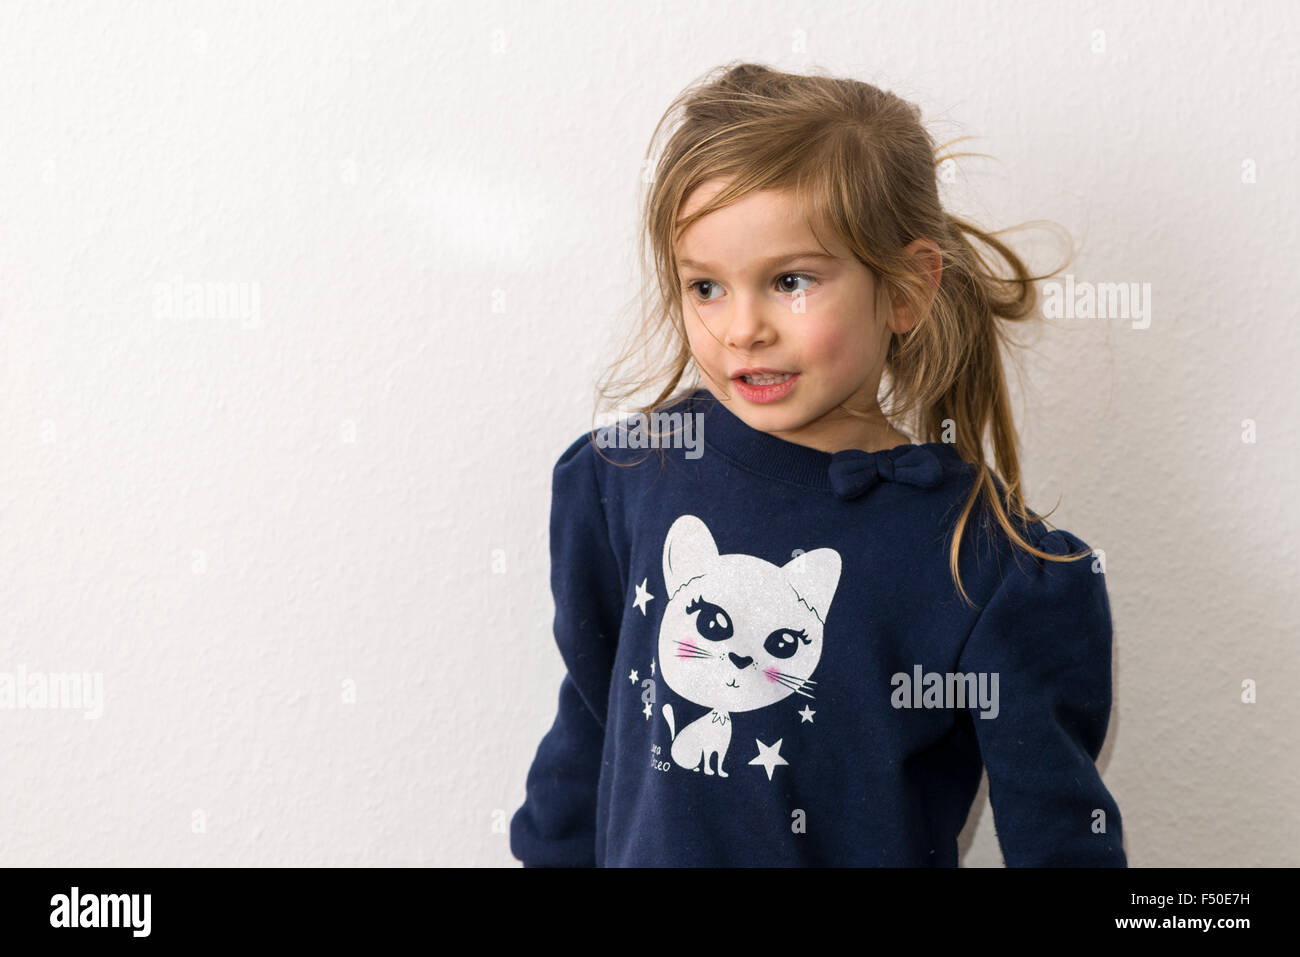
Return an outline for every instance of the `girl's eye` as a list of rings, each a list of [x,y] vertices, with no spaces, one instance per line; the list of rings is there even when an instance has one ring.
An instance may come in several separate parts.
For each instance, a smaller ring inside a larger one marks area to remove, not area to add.
[[[787,284],[787,280],[794,280],[796,287],[800,281],[805,281],[810,284],[816,281],[813,277],[799,273],[787,273],[777,277],[776,286],[780,291],[789,294],[807,291],[807,286],[802,289],[792,288]],[[715,297],[708,295],[709,287],[716,289],[720,288],[717,283],[706,280],[697,280],[687,284],[687,288],[694,292],[701,301],[711,301]],[[703,291],[700,287],[706,287]]]
[[[710,287],[716,287],[718,284],[705,280],[688,283],[688,289],[696,291],[697,297],[702,299],[702,301],[710,301],[712,297],[708,296],[701,296],[697,288],[701,286]]]
[[[777,278],[778,287],[784,292],[791,293],[802,291],[806,291],[806,287],[804,290],[789,288],[785,285],[785,280],[792,279],[797,281],[802,280],[806,280],[811,283],[815,280],[805,274],[795,273],[787,273]]]

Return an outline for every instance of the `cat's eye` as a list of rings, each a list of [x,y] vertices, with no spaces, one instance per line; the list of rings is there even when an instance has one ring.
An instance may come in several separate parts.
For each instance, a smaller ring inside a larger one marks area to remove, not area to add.
[[[701,637],[711,641],[721,641],[733,637],[734,631],[732,623],[728,615],[720,606],[706,601],[699,597],[687,605],[685,610],[688,614],[698,611],[699,613],[696,619],[696,628]]]
[[[798,648],[801,639],[806,645],[809,640],[803,630],[797,631],[789,629],[779,629],[770,634],[764,643],[764,647],[768,654],[775,658],[787,659],[793,656]]]

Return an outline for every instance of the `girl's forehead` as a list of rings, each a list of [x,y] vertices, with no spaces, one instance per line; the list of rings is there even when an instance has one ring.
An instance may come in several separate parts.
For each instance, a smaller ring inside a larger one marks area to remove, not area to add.
[[[738,266],[743,262],[767,264],[772,260],[830,256],[835,259],[849,258],[851,252],[835,231],[828,226],[804,215],[803,207],[790,198],[770,199],[750,194],[733,204],[711,212],[692,223],[678,234],[673,250],[679,264],[710,268],[720,268],[726,265]]]
[[[825,230],[814,231],[815,220],[807,214],[806,207],[793,195],[785,191],[755,190],[719,208],[710,210],[678,232],[676,245],[679,251],[687,255],[686,249],[693,243],[706,243],[713,245],[724,239],[741,242],[747,239],[755,242],[760,236],[763,242],[794,246],[817,245],[817,233]],[[693,200],[686,205],[678,224],[702,209],[709,200],[706,196],[699,201]]]
[[[726,206],[709,214],[737,209],[750,210],[786,218],[803,219],[804,204],[799,196],[791,189],[762,188],[750,190],[743,195],[733,200]],[[680,219],[691,215],[713,200],[727,186],[728,180],[713,179],[705,181],[693,189],[683,201],[679,215]]]

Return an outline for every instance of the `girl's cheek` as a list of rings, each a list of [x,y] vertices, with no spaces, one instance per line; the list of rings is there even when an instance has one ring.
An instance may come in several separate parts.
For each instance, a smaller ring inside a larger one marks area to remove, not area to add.
[[[807,361],[811,360],[824,368],[837,371],[846,375],[856,375],[861,372],[862,367],[875,361],[874,348],[863,326],[852,323],[831,322],[827,323],[808,324],[800,341],[799,356]]]
[[[838,364],[851,358],[860,348],[857,338],[849,329],[839,322],[823,321],[815,320],[807,325],[801,338],[801,351],[822,361]]]

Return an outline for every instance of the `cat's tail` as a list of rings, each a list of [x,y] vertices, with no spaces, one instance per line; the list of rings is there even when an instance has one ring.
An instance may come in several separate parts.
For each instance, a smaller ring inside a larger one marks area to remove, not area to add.
[[[670,740],[675,740],[675,732],[673,708],[671,704],[663,704],[662,711],[670,731]]]

